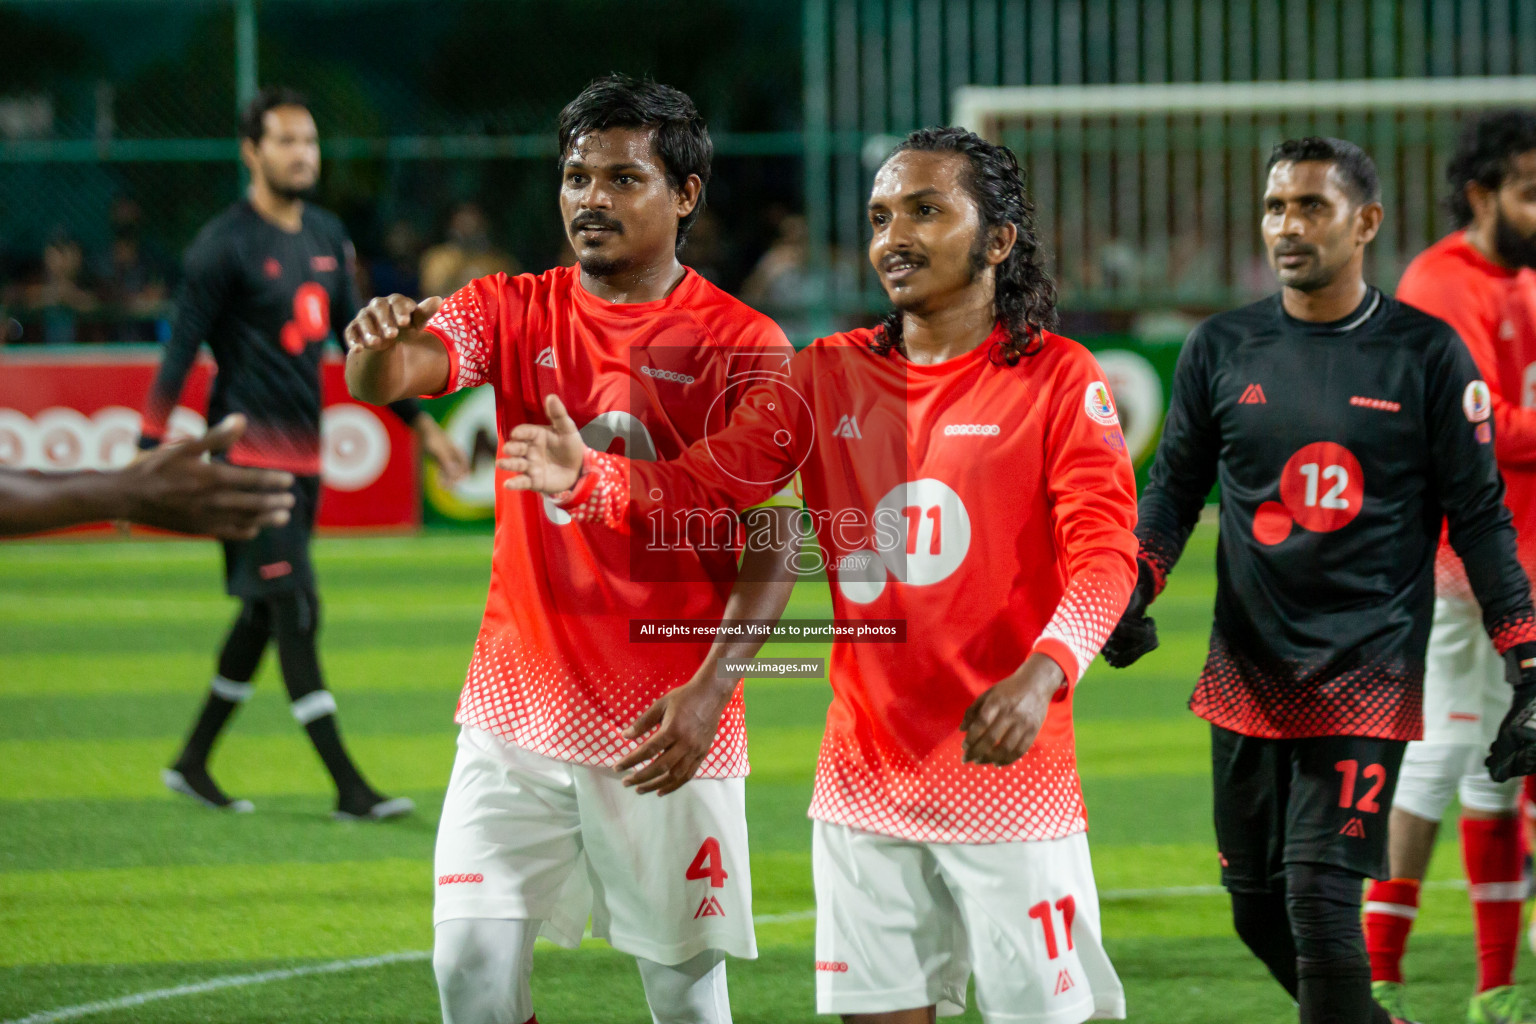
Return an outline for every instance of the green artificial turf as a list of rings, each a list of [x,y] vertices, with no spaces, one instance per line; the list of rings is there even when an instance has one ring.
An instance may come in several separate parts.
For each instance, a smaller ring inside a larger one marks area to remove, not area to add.
[[[345,735],[360,764],[382,790],[415,798],[417,814],[382,826],[331,822],[329,782],[288,710],[272,657],[213,762],[224,787],[257,803],[256,815],[233,817],[204,811],[166,793],[158,780],[200,702],[234,604],[222,595],[217,548],[200,542],[23,543],[0,547],[0,1022],[211,981],[220,986],[70,1018],[104,1022],[431,1022],[439,1019],[430,965],[433,831],[454,751],[453,708],[479,621],[491,555],[488,535],[434,534],[416,538],[320,540],[315,549],[325,606],[322,657]],[[1164,646],[1127,672],[1095,665],[1076,693],[1079,751],[1108,947],[1126,986],[1131,1020],[1185,1024],[1294,1021],[1295,1009],[1232,934],[1212,842],[1206,730],[1184,707],[1205,652],[1214,579],[1212,530],[1202,527],[1156,608]],[[814,1020],[809,825],[804,815],[828,691],[824,681],[751,681],[746,706],[754,771],[747,790],[761,959],[729,967],[735,1020],[778,1023]],[[1415,1013],[1427,1020],[1462,1019],[1475,961],[1453,836],[1439,850],[1407,963]],[[535,1000],[543,1024],[649,1021],[633,962],[592,941],[576,952],[541,946],[536,955]],[[800,618],[827,614],[825,586],[802,585],[788,614]],[[796,645],[765,654],[825,656],[825,649]]]

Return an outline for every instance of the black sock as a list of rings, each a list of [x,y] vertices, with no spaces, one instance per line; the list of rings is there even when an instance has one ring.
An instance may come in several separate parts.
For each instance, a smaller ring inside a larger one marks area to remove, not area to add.
[[[1297,952],[1298,1000],[1301,1024],[1376,1024],[1383,1012],[1371,996],[1371,975],[1361,926],[1360,913],[1363,876],[1347,869],[1321,863],[1290,863],[1286,865],[1287,907]]]
[[[1299,960],[1297,966],[1300,1024],[1374,1024],[1382,1010],[1372,999],[1369,963],[1363,954],[1334,960],[1320,961]]]
[[[210,683],[210,691],[175,766],[181,771],[204,772],[211,749],[237,707],[250,696],[252,679],[270,635],[270,618],[264,605],[247,599],[228,633],[220,655],[217,674]]]
[[[295,717],[303,724],[315,749],[331,775],[339,793],[343,797],[369,788],[343,747],[336,723],[334,698],[324,687],[317,654],[318,600],[312,593],[300,591],[272,598],[273,626],[284,678]]]
[[[1296,968],[1296,953],[1284,892],[1261,893],[1233,892],[1231,898],[1234,925],[1238,935],[1294,1000],[1299,996]]]

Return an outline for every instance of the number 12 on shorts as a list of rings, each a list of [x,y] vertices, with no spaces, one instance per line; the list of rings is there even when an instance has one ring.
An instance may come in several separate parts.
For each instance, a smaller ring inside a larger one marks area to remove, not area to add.
[[[1379,812],[1380,804],[1375,798],[1386,782],[1386,771],[1382,765],[1374,763],[1366,765],[1362,773],[1357,759],[1346,759],[1336,763],[1335,768],[1341,775],[1339,807],[1346,809],[1353,808],[1364,813],[1373,814]],[[1358,803],[1353,800],[1358,776],[1362,776],[1373,783],[1361,797]]]
[[[1028,916],[1039,921],[1042,928],[1048,959],[1056,959],[1060,953],[1052,912],[1053,906],[1051,902],[1043,900],[1029,908]],[[1073,896],[1067,895],[1055,901],[1053,908],[1061,914],[1067,952],[1073,948],[1072,928],[1075,915],[1075,900]]]

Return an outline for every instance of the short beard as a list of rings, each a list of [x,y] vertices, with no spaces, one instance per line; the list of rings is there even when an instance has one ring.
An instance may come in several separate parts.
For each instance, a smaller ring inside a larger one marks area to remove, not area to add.
[[[1522,235],[1514,225],[1505,217],[1502,207],[1496,205],[1496,215],[1493,241],[1495,252],[1502,263],[1511,268],[1525,268],[1536,267],[1536,235]]]
[[[584,274],[592,278],[603,279],[612,277],[629,269],[632,261],[607,256],[595,252],[585,255],[577,255],[578,262]]]

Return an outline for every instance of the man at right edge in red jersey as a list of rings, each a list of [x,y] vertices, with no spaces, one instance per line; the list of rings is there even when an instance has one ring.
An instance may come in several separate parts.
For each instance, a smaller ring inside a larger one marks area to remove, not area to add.
[[[1518,812],[1519,780],[1493,781],[1482,760],[1512,699],[1501,660],[1480,626],[1481,613],[1460,560],[1443,537],[1436,561],[1437,594],[1426,662],[1424,739],[1408,744],[1389,820],[1390,880],[1374,882],[1367,895],[1365,926],[1375,997],[1387,1008],[1406,1016],[1402,961],[1442,815],[1453,796],[1459,796],[1461,849],[1473,909],[1478,957],[1478,987],[1469,1006],[1468,1024],[1531,1024],[1536,1014],[1513,980],[1524,891]],[[1536,113],[1513,110],[1484,113],[1467,126],[1447,169],[1451,209],[1459,229],[1414,259],[1399,283],[1397,298],[1450,323],[1465,342],[1487,383],[1495,428],[1494,446],[1527,575],[1536,575],[1536,346],[1536,224]]]
[[[498,492],[492,576],[486,611],[456,718],[464,727],[440,822],[435,860],[434,961],[445,1024],[505,1024],[533,1020],[529,978],[536,935],[578,945],[590,912],[593,932],[636,958],[653,1018],[659,1024],[730,1024],[724,956],[755,957],[743,778],[748,766],[739,675],[717,671],[718,663],[753,657],[762,641],[635,642],[634,620],[683,618],[707,623],[780,617],[793,584],[793,508],[757,509],[750,516],[739,574],[734,518],[727,544],[677,547],[636,559],[622,537],[583,524],[536,495]],[[709,179],[712,146],[703,120],[686,94],[657,83],[613,76],[592,82],[560,115],[560,207],[578,267],[475,280],[445,300],[375,299],[349,327],[348,381],[354,395],[375,402],[489,384],[496,392],[499,434],[542,416],[541,397],[558,393],[581,420],[587,443],[640,458],[673,457],[727,417],[733,363],[786,363],[793,352],[774,322],[720,291],[678,260]]]
[[[499,465],[516,473],[508,487],[567,493],[556,502],[580,519],[598,520],[647,541],[672,517],[758,502],[797,470],[827,566],[836,623],[830,670],[833,695],[812,794],[817,1010],[860,1024],[922,1024],[964,1010],[969,975],[985,1021],[1054,1024],[1125,1016],[1123,989],[1104,950],[1074,749],[1071,692],[1120,613],[1134,582],[1134,479],[1111,396],[1088,350],[1053,332],[1055,289],[1045,273],[1019,166],[1011,152],[960,128],[935,128],[910,134],[876,174],[869,202],[870,258],[895,309],[880,326],[822,338],[795,356],[787,381],[769,381],[748,394],[727,427],[672,462],[630,462],[587,447],[555,397],[547,399],[553,428],[517,427]],[[894,623],[905,633],[887,641],[857,634]]]

